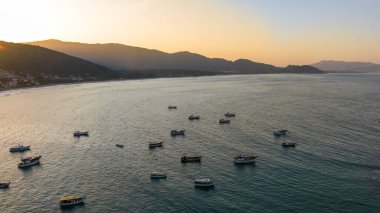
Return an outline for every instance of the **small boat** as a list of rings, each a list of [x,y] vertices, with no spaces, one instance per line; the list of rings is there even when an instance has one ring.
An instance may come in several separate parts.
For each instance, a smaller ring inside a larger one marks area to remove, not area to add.
[[[282,145],[284,147],[295,147],[296,145],[296,143],[295,142],[287,141],[285,142],[283,142]]]
[[[29,150],[30,150],[30,146],[27,146],[19,145],[17,146],[12,147],[8,150],[11,152],[23,152]]]
[[[214,187],[214,182],[209,179],[196,179],[194,182],[195,187],[205,188],[209,188]]]
[[[232,113],[228,112],[224,115],[227,117],[235,117],[236,116],[235,113]]]
[[[256,158],[257,158],[257,156],[249,155],[239,155],[235,157],[234,156],[234,161],[232,161],[236,164],[245,164],[254,163]]]
[[[123,148],[125,146],[122,144],[116,144],[116,147]]]
[[[185,130],[178,130],[180,131],[176,130],[172,130],[171,133],[172,136],[183,135],[185,135]]]
[[[182,163],[191,162],[201,162],[201,156],[185,156],[187,155],[181,157],[181,161]]]
[[[22,162],[31,161],[39,160],[42,156],[28,156],[30,157],[25,157],[21,158],[21,160]]]
[[[200,116],[197,116],[191,115],[187,118],[190,120],[199,120],[200,118]]]
[[[220,124],[229,123],[230,123],[230,120],[222,119],[220,119],[219,122]]]
[[[153,179],[162,179],[167,178],[167,174],[166,173],[158,172],[154,172],[150,174],[150,177]]]
[[[177,109],[177,106],[168,106],[168,109]]]
[[[73,133],[74,137],[89,136],[89,132],[87,131],[76,131]]]
[[[0,182],[0,189],[9,188],[10,182],[10,180],[8,183],[4,182]]]
[[[32,166],[40,163],[40,158],[43,156],[39,155],[41,156],[26,157],[21,159],[21,161],[18,165],[19,168],[25,168],[30,167]]]
[[[289,131],[285,129],[277,129],[274,131],[274,135],[277,136],[287,135],[285,134]]]
[[[61,196],[59,202],[60,207],[65,207],[72,206],[80,204],[84,204],[86,199],[85,196],[81,197],[77,197],[73,195],[63,195],[65,196]]]
[[[149,147],[149,148],[160,147],[164,146],[163,145],[163,141],[160,142],[156,141],[150,141],[149,143],[148,141]]]

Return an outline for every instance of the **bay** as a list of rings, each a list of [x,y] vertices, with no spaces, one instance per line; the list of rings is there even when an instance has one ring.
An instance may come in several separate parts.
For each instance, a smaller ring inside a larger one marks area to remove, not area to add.
[[[234,212],[379,212],[380,205],[380,74],[275,75],[248,75],[136,80],[66,85],[4,92],[0,93],[0,181],[11,181],[10,189],[0,189],[0,212]],[[61,211],[57,202],[62,194],[86,195],[87,201],[85,205]],[[42,155],[41,165],[25,170],[16,168],[21,156]],[[258,156],[254,165],[235,166],[232,161],[234,156],[242,153],[252,153]],[[217,184],[212,190],[195,190],[193,182],[197,178],[211,178]],[[202,155],[202,164],[181,164],[180,157],[185,153]],[[31,152],[11,154],[7,149],[18,144],[31,145]],[[168,174],[168,179],[156,181],[150,179],[149,173],[160,170]],[[218,122],[227,111],[236,113],[230,124],[220,126]],[[275,128],[285,128],[291,131],[285,138],[272,136]],[[164,140],[164,148],[149,149],[147,142],[153,140]],[[72,132],[77,129],[90,131],[90,137],[73,138]],[[186,129],[185,137],[170,137],[171,129]],[[297,147],[285,149],[280,144],[285,140],[297,142]],[[186,118],[191,114],[200,115],[200,120],[191,121]],[[177,105],[177,110],[169,110],[168,105]],[[114,144],[124,144],[124,149],[117,148]]]

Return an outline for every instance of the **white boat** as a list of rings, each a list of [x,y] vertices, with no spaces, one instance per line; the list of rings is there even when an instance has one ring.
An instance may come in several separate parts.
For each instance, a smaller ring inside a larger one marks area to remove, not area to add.
[[[163,141],[160,142],[156,141],[150,141],[149,143],[148,141],[149,147],[149,148],[160,147],[164,146],[163,145]]]
[[[153,179],[160,179],[167,178],[167,177],[166,173],[158,172],[154,172],[150,174],[150,177]]]
[[[73,206],[73,205],[84,204],[85,202],[85,198],[86,200],[85,196],[81,197],[77,197],[73,195],[63,195],[65,196],[61,196],[59,201],[59,205],[62,207]]]
[[[29,150],[30,150],[30,146],[27,146],[19,145],[17,146],[12,147],[8,150],[11,152],[23,152]]]
[[[196,179],[194,182],[195,187],[206,188],[214,187],[214,182],[209,179]]]
[[[274,135],[277,136],[287,135],[285,134],[289,131],[285,129],[277,129],[274,131]]]
[[[239,155],[235,157],[234,156],[234,161],[232,161],[236,164],[245,164],[254,163],[256,158],[257,158],[257,156],[249,155]]]
[[[30,167],[32,166],[40,163],[40,158],[43,156],[33,156],[35,157],[30,157],[22,158],[20,163],[18,165],[19,168],[25,168]]]
[[[0,182],[0,189],[3,188],[9,188],[10,182],[10,180],[8,183],[4,182]]]

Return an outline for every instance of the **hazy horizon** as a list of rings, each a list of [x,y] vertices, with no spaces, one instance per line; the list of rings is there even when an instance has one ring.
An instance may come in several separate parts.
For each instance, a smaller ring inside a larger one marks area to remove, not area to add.
[[[116,0],[109,1],[101,0],[88,1],[60,0],[51,1],[41,0],[30,2],[17,0],[2,2],[3,16],[12,18],[1,19],[0,23],[7,31],[1,33],[0,40],[15,42],[25,42],[52,39],[85,43],[116,43],[158,50],[171,53],[182,51],[187,51],[200,54],[212,58],[224,58],[230,60],[244,58],[254,61],[272,64],[278,66],[285,66],[289,64],[311,64],[323,60],[360,61],[380,63],[380,56],[376,53],[380,52],[380,24],[379,1],[372,0],[358,1],[350,0],[344,1],[334,0],[310,1],[290,0],[285,2],[276,0],[265,1],[196,1],[182,2],[169,0],[165,1],[142,0],[144,1],[128,0],[124,1]]]

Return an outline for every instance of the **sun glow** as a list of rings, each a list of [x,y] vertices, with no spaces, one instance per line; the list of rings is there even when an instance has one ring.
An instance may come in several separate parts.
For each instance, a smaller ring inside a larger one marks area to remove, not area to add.
[[[234,1],[214,0],[206,1],[198,0],[188,1],[166,0],[35,0],[1,0],[0,40],[15,42],[23,42],[50,39],[58,39],[66,41],[75,41],[87,43],[120,43],[129,45],[161,50],[166,52],[189,51],[212,57],[224,58],[232,60],[243,58],[283,66],[290,64],[308,64],[324,59],[361,60],[379,62],[380,40],[379,22],[370,20],[378,20],[373,1],[358,1],[341,7],[340,16],[321,17],[319,13],[311,11],[314,5],[320,3],[319,7],[334,8],[331,1],[318,1],[313,3],[287,4],[280,4],[276,1],[244,1],[238,0]],[[363,14],[358,17],[354,14]]]

